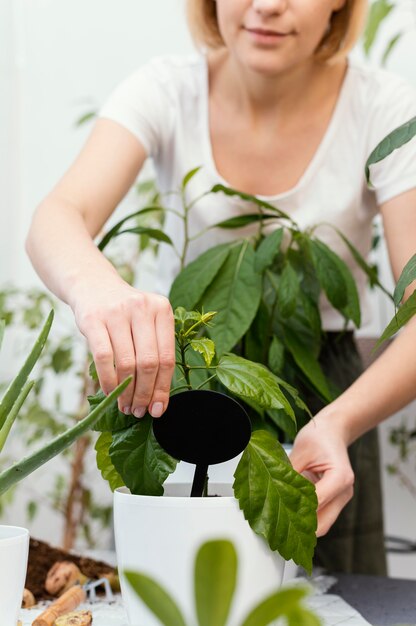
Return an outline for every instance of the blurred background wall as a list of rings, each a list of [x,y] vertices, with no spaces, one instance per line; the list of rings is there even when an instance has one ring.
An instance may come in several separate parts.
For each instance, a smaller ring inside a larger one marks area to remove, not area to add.
[[[77,127],[76,122],[84,113],[98,108],[116,84],[140,65],[155,55],[167,53],[190,53],[193,49],[185,24],[182,0],[124,0],[120,3],[112,0],[3,0],[0,4],[0,39],[3,43],[0,59],[0,186],[0,289],[7,283],[25,288],[40,285],[24,251],[24,242],[33,209],[67,168],[81,147],[89,131],[89,125]],[[389,57],[387,68],[416,83],[415,57],[416,49],[414,2],[398,2],[398,6],[381,30],[367,63],[379,64],[388,41],[398,31],[407,31]],[[383,471],[387,533],[415,539],[416,495],[400,485],[397,477]],[[29,497],[41,504],[51,483],[51,475],[57,471],[67,472],[68,468],[61,459],[34,474],[17,494],[13,504],[3,507],[1,520],[26,526],[27,501]],[[62,516],[45,504],[30,524],[33,535],[59,544],[62,532]],[[0,375],[3,380],[17,368],[24,338],[12,331],[5,344],[0,365]],[[404,417],[414,424],[416,412],[414,404],[382,426],[383,466],[395,460],[398,451],[389,442],[390,429],[401,424]],[[393,310],[380,295],[373,295],[374,316],[371,326],[361,331],[363,336],[376,336],[390,319]],[[416,578],[416,556],[390,557],[391,575]],[[381,245],[375,257],[384,280],[391,283],[385,249]],[[111,496],[91,466],[91,479],[101,500],[110,503]],[[64,307],[56,325],[68,326],[75,337],[76,332]],[[416,481],[415,458],[405,465],[405,473]],[[111,542],[111,531],[106,531],[96,540],[103,548]],[[63,379],[61,393],[71,395],[74,383]],[[353,54],[360,58],[364,56],[360,45]],[[18,436],[13,445],[19,450]],[[126,203],[135,201],[128,197]]]

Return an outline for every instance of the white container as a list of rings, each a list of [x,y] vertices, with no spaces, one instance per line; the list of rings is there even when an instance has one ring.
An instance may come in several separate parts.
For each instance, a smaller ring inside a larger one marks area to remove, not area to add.
[[[131,495],[125,487],[115,491],[114,512],[116,548],[123,600],[127,611],[130,626],[160,626],[160,623],[137,597],[123,577],[123,570],[128,569],[142,572],[157,580],[173,597],[181,609],[188,624],[196,626],[194,603],[193,576],[194,560],[198,549],[205,541],[213,539],[230,539],[238,552],[239,568],[237,586],[230,615],[229,626],[236,626],[241,623],[243,616],[256,604],[279,587],[282,580],[285,562],[281,556],[271,551],[265,541],[254,533],[245,519],[233,494],[231,484],[216,484],[210,481],[210,493],[223,497],[190,498],[190,484],[166,484],[164,497]]]
[[[29,533],[27,529],[11,526],[0,526],[0,620],[1,626],[16,626],[22,603],[23,593],[26,575],[29,545]]]

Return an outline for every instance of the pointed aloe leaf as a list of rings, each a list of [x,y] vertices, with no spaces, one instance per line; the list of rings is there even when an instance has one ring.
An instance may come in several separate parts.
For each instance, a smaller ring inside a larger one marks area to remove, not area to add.
[[[371,5],[366,28],[364,35],[364,49],[366,54],[368,55],[375,40],[380,27],[382,23],[395,6],[385,0],[376,0]]]
[[[261,242],[256,251],[255,268],[257,272],[261,273],[272,264],[280,249],[282,243],[284,232],[284,228],[278,228],[264,238]]]
[[[125,570],[124,574],[129,583],[137,595],[154,614],[164,626],[187,626],[180,610],[170,594],[155,581],[151,578],[143,574]]]
[[[284,339],[286,347],[292,355],[296,363],[302,371],[326,401],[331,402],[333,398],[327,382],[326,378],[318,361],[307,347],[299,338],[299,336],[288,327],[284,329]]]
[[[233,354],[227,354],[222,356],[216,369],[217,376],[221,382],[229,391],[243,399],[252,400],[260,406],[267,409],[284,409],[294,422],[295,418],[292,407],[280,388],[277,377],[268,370],[264,365],[252,362]]]
[[[111,432],[115,432],[126,428],[137,423],[137,418],[130,415],[126,415],[120,411],[119,412],[117,401],[115,401],[108,405],[106,409],[102,414],[102,416],[94,425],[93,430],[101,432],[107,431]],[[88,396],[88,401],[91,409],[99,405],[106,396],[101,390],[93,396]]]
[[[202,296],[200,304],[205,310],[218,311],[214,327],[209,331],[209,335],[215,343],[217,354],[221,354],[232,349],[247,331],[256,315],[261,300],[262,286],[258,275],[254,269],[254,263],[255,253],[252,244],[247,240],[242,240],[232,248],[224,264]]]
[[[298,607],[289,612],[287,615],[288,626],[322,626],[322,623],[319,617],[309,609],[302,607]]]
[[[412,282],[416,280],[416,254],[411,257],[411,258],[407,263],[404,268],[400,276],[395,289],[394,294],[394,303],[398,307],[404,295],[405,290]]]
[[[2,345],[4,335],[5,327],[5,320],[0,320],[0,350]]]
[[[319,281],[329,301],[338,311],[347,305],[347,288],[344,277],[339,268],[338,258],[332,250],[321,241],[317,240],[310,240],[310,247],[313,261]]]
[[[21,407],[30,391],[34,385],[34,381],[27,381],[21,390],[6,419],[3,426],[0,430],[0,453],[1,453],[14,422],[17,417]]]
[[[103,251],[110,241],[117,235],[124,224],[131,219],[140,216],[150,213],[159,212],[163,211],[163,208],[159,206],[152,206],[150,207],[146,207],[127,216],[121,220],[110,229],[103,237],[98,244],[98,249]]]
[[[2,428],[8,415],[22,388],[25,384],[42,351],[45,344],[53,321],[54,314],[53,309],[49,314],[34,344],[30,353],[18,374],[16,376],[7,389],[0,403],[0,428]]]
[[[272,212],[277,216],[281,218],[289,221],[294,225],[292,218],[286,213],[276,207],[265,201],[264,201],[257,197],[247,193],[241,192],[221,184],[217,184],[211,189],[211,193],[223,193],[228,196],[234,197],[236,196],[247,202],[251,202],[263,209],[267,209]]]
[[[384,341],[389,339],[403,327],[416,313],[416,289],[409,297],[404,304],[400,307],[395,316],[390,322],[379,339],[375,347],[376,350]]]
[[[244,621],[241,626],[267,626],[276,620],[280,617],[287,616],[299,608],[301,601],[307,596],[309,592],[307,588],[299,587],[294,587],[280,590],[267,597],[251,611]],[[299,621],[296,626],[304,626],[303,622]]]
[[[276,215],[273,215],[257,213],[255,214],[245,214],[238,216],[219,222],[215,224],[209,228],[215,228],[232,229],[241,228],[250,224],[263,221],[265,220],[276,219]]]
[[[213,341],[207,338],[202,338],[198,339],[194,339],[190,341],[190,346],[194,351],[199,352],[203,356],[206,366],[210,367],[213,358],[215,354],[215,345]]]
[[[277,551],[287,560],[292,559],[310,573],[312,569],[312,559],[316,542],[317,512],[317,499],[314,485],[294,470],[282,447],[272,434],[263,430],[256,430],[252,435],[249,443],[235,471],[234,492],[245,517],[254,531],[265,538],[271,549]]]
[[[188,172],[184,177],[182,181],[182,190],[183,192],[186,188],[188,184],[197,173],[201,170],[202,166],[197,166]]]
[[[118,488],[124,486],[124,482],[113,465],[109,453],[109,449],[112,442],[112,434],[109,432],[102,432],[98,438],[95,445],[96,457],[97,466],[104,480],[108,482],[111,489],[113,491]]]
[[[370,173],[369,169],[371,165],[376,163],[384,159],[394,151],[409,142],[412,138],[416,136],[416,116],[397,128],[387,135],[376,147],[370,155],[366,163],[365,169],[367,181],[371,185],[370,177]]]
[[[111,461],[127,487],[136,495],[163,495],[163,484],[166,479],[176,468],[177,460],[172,458],[159,444],[154,435],[152,426],[153,418],[147,413],[144,418],[138,420],[135,425],[122,431],[113,433],[113,439],[109,449]]]
[[[111,405],[131,382],[130,376],[111,392],[94,410],[81,420],[34,453],[28,456],[21,461],[16,463],[0,474],[0,495],[6,491],[11,487],[71,445],[77,439],[88,431],[102,415],[110,404]]]
[[[195,562],[195,597],[198,626],[226,626],[227,620],[236,586],[237,570],[237,556],[235,548],[230,541],[222,540],[215,540],[204,543],[199,550]]]
[[[170,291],[169,298],[173,309],[180,307],[190,310],[194,309],[206,289],[214,279],[224,264],[233,245],[228,243],[216,246],[211,248],[185,267],[176,278],[173,283]]]

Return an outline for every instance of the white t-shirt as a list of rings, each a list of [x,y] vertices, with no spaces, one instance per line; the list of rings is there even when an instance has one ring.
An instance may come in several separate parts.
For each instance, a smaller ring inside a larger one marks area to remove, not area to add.
[[[372,236],[372,221],[380,204],[416,186],[416,138],[370,169],[373,188],[367,188],[364,171],[366,160],[377,144],[392,130],[416,115],[416,90],[402,79],[383,70],[366,67],[350,62],[335,109],[326,132],[312,160],[296,185],[286,192],[273,196],[258,196],[288,213],[303,229],[322,222],[329,222],[337,227],[366,258],[370,249]],[[163,193],[179,189],[184,175],[197,166],[203,166],[188,186],[188,199],[196,198],[218,183],[228,184],[217,171],[211,148],[208,118],[208,71],[205,57],[195,55],[188,57],[158,57],[142,67],[118,86],[100,111],[100,116],[116,121],[134,134],[154,161],[159,189]],[[255,212],[253,206],[237,198],[218,194],[207,196],[196,203],[189,215],[189,231],[191,236],[207,226],[236,215]],[[365,320],[365,295],[366,277],[353,260],[344,243],[328,226],[321,226],[315,234],[344,259],[352,270],[358,286]],[[213,245],[254,233],[254,225],[237,230],[214,229],[189,244],[187,263]],[[179,269],[179,261],[169,245],[160,244],[156,291],[167,296],[171,284]],[[329,331],[343,328],[343,318],[323,299],[321,308],[323,327]],[[174,213],[168,213],[164,228],[181,251],[183,240],[183,223]],[[180,199],[173,195],[167,198],[165,204],[181,211]]]

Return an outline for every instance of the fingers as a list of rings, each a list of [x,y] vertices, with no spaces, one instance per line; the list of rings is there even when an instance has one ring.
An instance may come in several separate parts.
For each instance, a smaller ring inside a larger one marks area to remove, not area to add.
[[[316,533],[318,537],[325,535],[337,518],[340,512],[353,496],[353,487],[349,486],[337,496],[331,500],[325,505],[318,508],[318,525]]]
[[[153,417],[160,417],[167,407],[169,399],[169,391],[175,365],[175,352],[174,321],[172,309],[167,299],[155,295],[153,305],[148,307],[147,316],[140,315],[138,310],[133,317],[132,329],[136,352],[136,364],[137,368],[136,383],[132,404],[132,412],[137,417],[142,417],[147,408]]]
[[[106,326],[102,323],[97,324],[94,320],[89,325],[87,321],[85,328],[81,330],[87,338],[96,368],[100,386],[103,391],[107,396],[117,385],[117,375],[114,366],[114,358],[113,349]]]
[[[117,384],[119,384],[129,376],[133,377],[132,382],[118,398],[118,409],[128,416],[132,411],[131,410],[134,389],[136,370],[136,361],[135,348],[132,335],[130,320],[124,315],[119,313],[109,318],[107,325],[108,332],[111,339]]]

